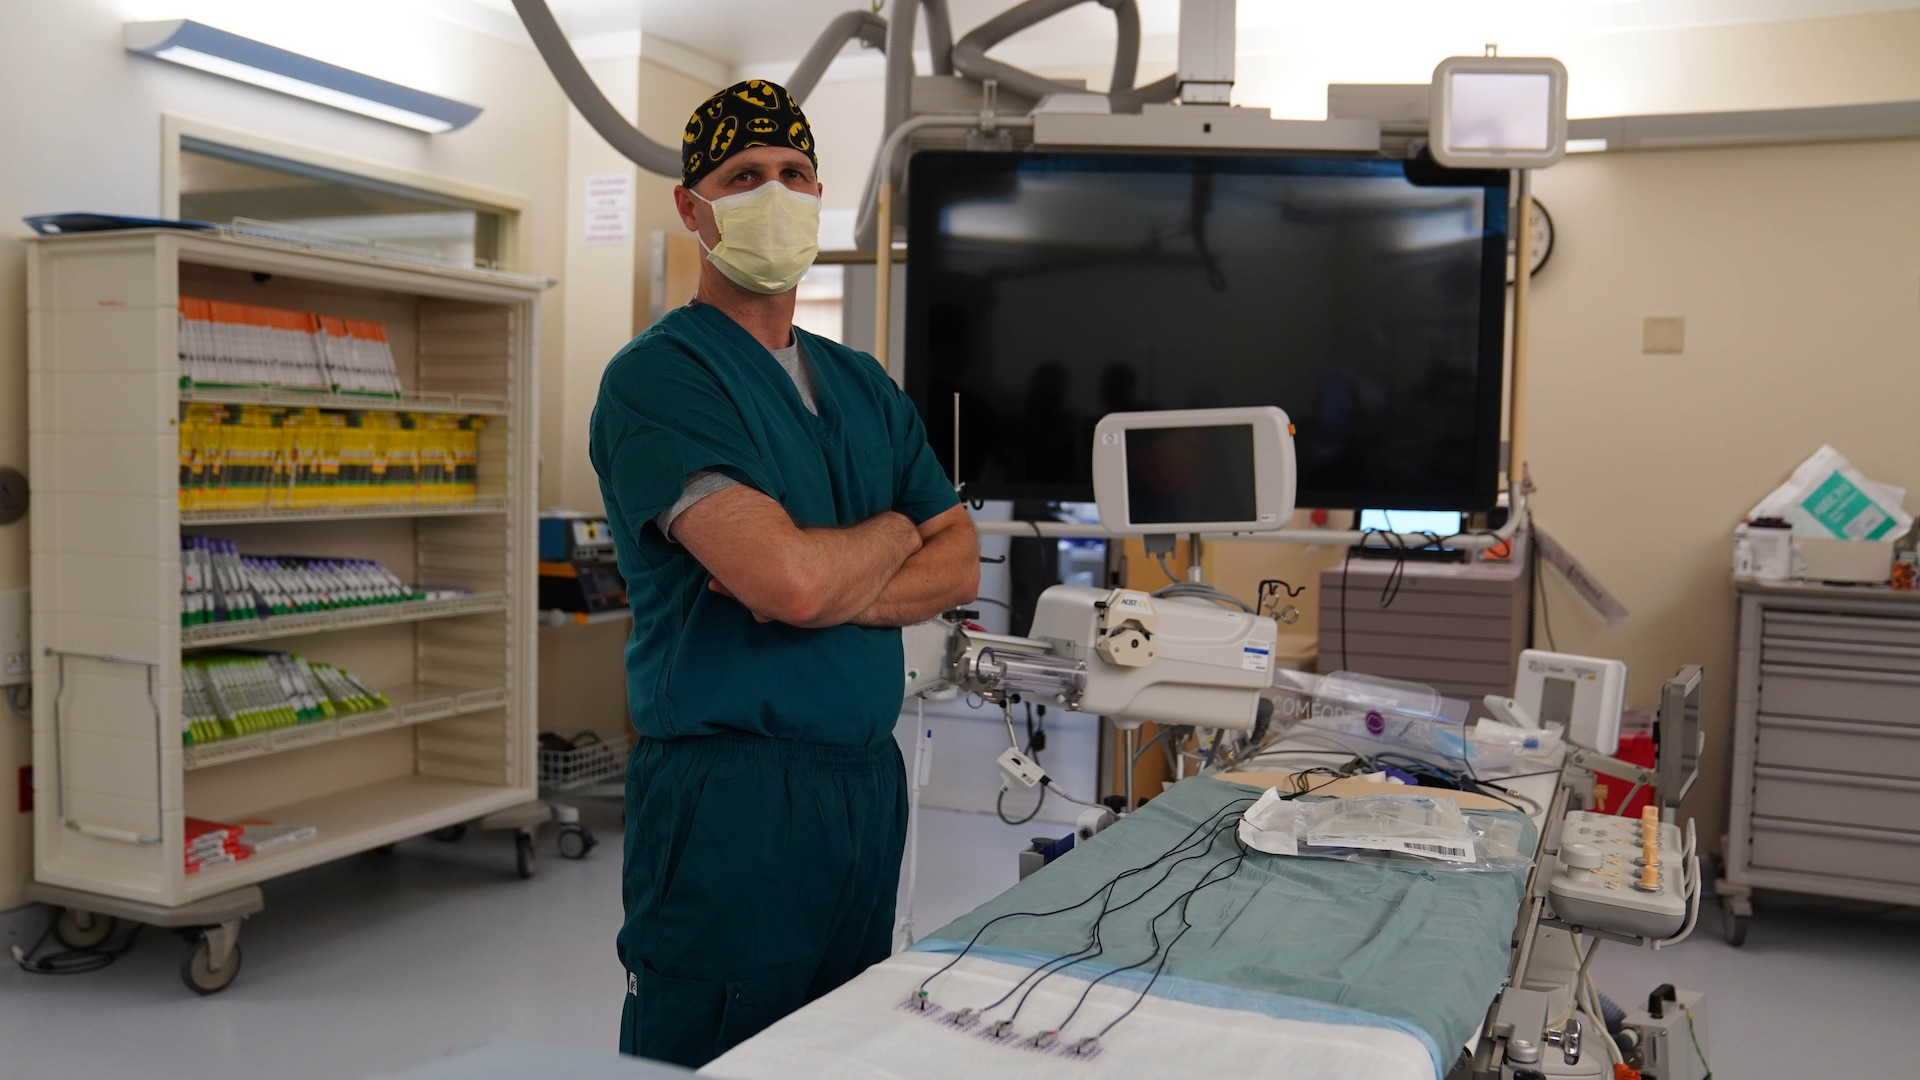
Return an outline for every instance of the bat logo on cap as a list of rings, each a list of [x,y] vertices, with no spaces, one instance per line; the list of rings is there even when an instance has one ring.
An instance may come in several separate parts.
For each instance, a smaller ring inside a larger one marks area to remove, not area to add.
[[[717,126],[709,145],[710,157],[717,161],[728,153],[737,134],[739,125],[737,117],[727,116]]]
[[[798,121],[791,125],[788,132],[788,136],[791,146],[803,152],[810,151],[811,147],[810,133],[804,121]]]
[[[779,103],[779,91],[770,84],[763,81],[753,80],[746,83],[734,96],[746,103],[767,109],[777,108]]]
[[[748,131],[753,134],[762,135],[773,134],[779,129],[776,121],[769,117],[756,117],[748,120]]]
[[[688,121],[683,137],[683,143],[692,144],[698,141],[704,126],[697,114]]]

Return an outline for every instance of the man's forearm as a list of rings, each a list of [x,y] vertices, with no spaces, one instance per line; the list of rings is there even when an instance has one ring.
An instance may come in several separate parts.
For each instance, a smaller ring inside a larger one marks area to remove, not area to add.
[[[922,548],[906,560],[868,607],[852,619],[856,624],[873,627],[906,626],[921,622],[976,598],[978,589],[978,544],[969,522],[965,528],[950,527],[928,538]]]
[[[802,528],[803,564],[800,571],[810,603],[794,625],[812,628],[836,626],[849,622],[876,602],[912,556],[924,549],[911,522],[903,516],[889,511],[850,528]]]

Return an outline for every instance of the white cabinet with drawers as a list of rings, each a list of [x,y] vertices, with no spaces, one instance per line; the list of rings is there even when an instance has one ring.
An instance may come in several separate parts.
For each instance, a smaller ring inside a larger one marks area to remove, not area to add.
[[[1718,884],[1730,943],[1744,941],[1754,887],[1904,904],[1920,904],[1920,593],[1799,583],[1738,582],[1739,612],[1733,767],[1724,877]]]

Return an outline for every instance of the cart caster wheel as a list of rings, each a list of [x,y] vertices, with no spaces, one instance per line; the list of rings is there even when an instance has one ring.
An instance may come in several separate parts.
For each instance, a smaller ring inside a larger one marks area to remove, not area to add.
[[[110,937],[116,926],[116,920],[111,917],[81,910],[68,908],[62,910],[55,924],[54,935],[63,946],[75,950],[90,950],[98,947]]]
[[[1747,935],[1749,918],[1726,913],[1723,917],[1723,924],[1722,931],[1724,940],[1731,946],[1738,947],[1744,945]]]
[[[456,842],[462,839],[468,831],[468,825],[460,824],[438,830],[430,834],[434,840],[449,843]]]
[[[598,844],[597,839],[591,831],[583,826],[568,826],[558,833],[557,843],[560,854],[565,858],[572,860],[584,859]]]
[[[516,856],[516,868],[520,879],[531,879],[537,871],[537,857],[533,834],[526,832],[519,832],[515,836]]]
[[[211,965],[211,946],[204,935],[198,935],[193,940],[181,965],[181,978],[188,988],[203,996],[217,993],[228,987],[238,975],[242,959],[240,946],[236,942],[226,963],[216,970]]]

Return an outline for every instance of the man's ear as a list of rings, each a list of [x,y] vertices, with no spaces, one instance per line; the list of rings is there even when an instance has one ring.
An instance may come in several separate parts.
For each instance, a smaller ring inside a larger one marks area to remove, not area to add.
[[[692,194],[683,184],[673,189],[675,207],[685,227],[691,231],[698,231],[697,203]]]

